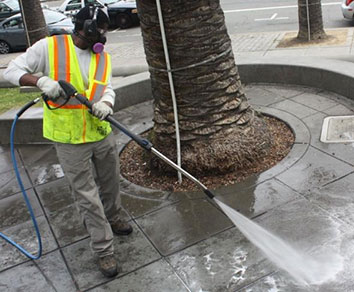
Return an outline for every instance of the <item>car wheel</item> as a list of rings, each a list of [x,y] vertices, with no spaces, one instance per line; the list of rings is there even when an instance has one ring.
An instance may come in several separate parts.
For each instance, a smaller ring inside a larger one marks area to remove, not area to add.
[[[116,17],[116,22],[117,26],[123,29],[128,28],[132,26],[133,22],[131,18],[128,14],[124,13],[118,13]]]
[[[0,41],[0,54],[6,54],[10,52],[10,47],[8,43],[4,41]]]

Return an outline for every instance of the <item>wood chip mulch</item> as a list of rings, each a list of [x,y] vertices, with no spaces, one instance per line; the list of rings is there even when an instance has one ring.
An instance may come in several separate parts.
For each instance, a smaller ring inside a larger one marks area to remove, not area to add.
[[[294,135],[287,125],[283,122],[273,117],[264,117],[273,136],[273,145],[269,155],[254,163],[246,169],[241,169],[222,175],[195,177],[210,189],[214,189],[220,186],[224,186],[243,181],[252,175],[261,173],[275,165],[285,157],[289,152],[294,142]],[[178,183],[177,175],[173,176],[161,175],[151,171],[148,167],[148,163],[144,159],[146,156],[144,152],[146,151],[134,142],[129,142],[120,154],[121,171],[121,175],[129,181],[138,185],[153,189],[172,191],[183,191],[198,190],[198,186],[183,176],[182,184]],[[146,133],[141,136],[146,136]]]

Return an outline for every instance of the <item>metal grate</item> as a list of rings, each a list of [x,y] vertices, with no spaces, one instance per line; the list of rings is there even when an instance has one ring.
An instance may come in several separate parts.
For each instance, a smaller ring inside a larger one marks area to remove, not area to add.
[[[323,122],[321,137],[320,138],[321,142],[328,143],[354,143],[354,116],[335,116],[333,117],[326,117]]]

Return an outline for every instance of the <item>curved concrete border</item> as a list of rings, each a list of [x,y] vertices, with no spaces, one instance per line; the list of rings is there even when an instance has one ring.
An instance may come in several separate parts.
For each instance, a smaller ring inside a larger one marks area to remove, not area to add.
[[[242,81],[245,83],[258,83],[260,82],[269,83],[290,84],[314,87],[327,90],[349,98],[354,100],[354,68],[353,63],[345,61],[316,57],[303,57],[299,58],[289,57],[274,57],[248,58],[241,59],[238,65]]]
[[[299,160],[301,159],[306,152],[310,144],[311,135],[309,130],[302,120],[291,114],[278,109],[258,106],[257,109],[265,115],[277,118],[286,123],[291,129],[295,135],[295,141],[293,146],[287,156],[274,166],[262,172],[254,182],[254,184],[259,184],[274,177],[287,170]],[[152,189],[138,185],[129,181],[121,174],[121,181],[126,191],[141,195],[143,198],[148,194],[152,194],[158,192],[168,194],[167,191]],[[124,147],[120,148],[120,155],[125,147],[130,142],[127,142]],[[233,188],[233,184],[228,186],[223,186],[220,188]],[[218,189],[216,189],[217,193]]]
[[[348,98],[354,100],[354,67],[352,63],[345,61],[314,57],[303,57],[299,58],[289,57],[260,57],[258,58],[244,58],[238,62],[238,67],[242,82],[245,84],[254,83],[267,83],[288,84],[305,86],[318,88],[333,92]],[[144,72],[120,80],[114,87],[118,97],[117,106],[116,110],[121,109],[152,98],[150,79],[150,73]],[[124,96],[124,101],[120,99]]]
[[[260,57],[258,58],[244,58],[238,62],[238,66],[242,82],[246,84],[251,83],[266,83],[293,84],[324,89],[354,100],[354,66],[349,62],[330,59],[311,57],[303,57],[299,58],[289,57]],[[152,96],[149,72],[143,72],[113,82],[113,86],[117,96],[117,101],[115,107],[115,111],[152,99]],[[32,110],[25,114],[21,120],[27,120],[19,123],[15,138],[18,143],[28,143],[45,142],[42,137],[41,122],[42,116],[40,112],[36,109],[35,115]],[[0,116],[0,144],[8,144],[12,120],[16,111],[12,110]]]

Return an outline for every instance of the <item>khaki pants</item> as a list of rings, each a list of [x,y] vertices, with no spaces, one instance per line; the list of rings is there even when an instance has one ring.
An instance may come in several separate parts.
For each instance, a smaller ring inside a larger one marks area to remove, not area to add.
[[[59,161],[69,182],[85,227],[91,238],[90,246],[94,254],[101,257],[113,253],[113,233],[110,224],[115,222],[118,218],[118,212],[121,206],[119,190],[119,161],[118,152],[112,132],[108,137],[99,142],[80,144],[71,144],[55,143],[57,153]],[[95,172],[97,177],[95,182]]]

